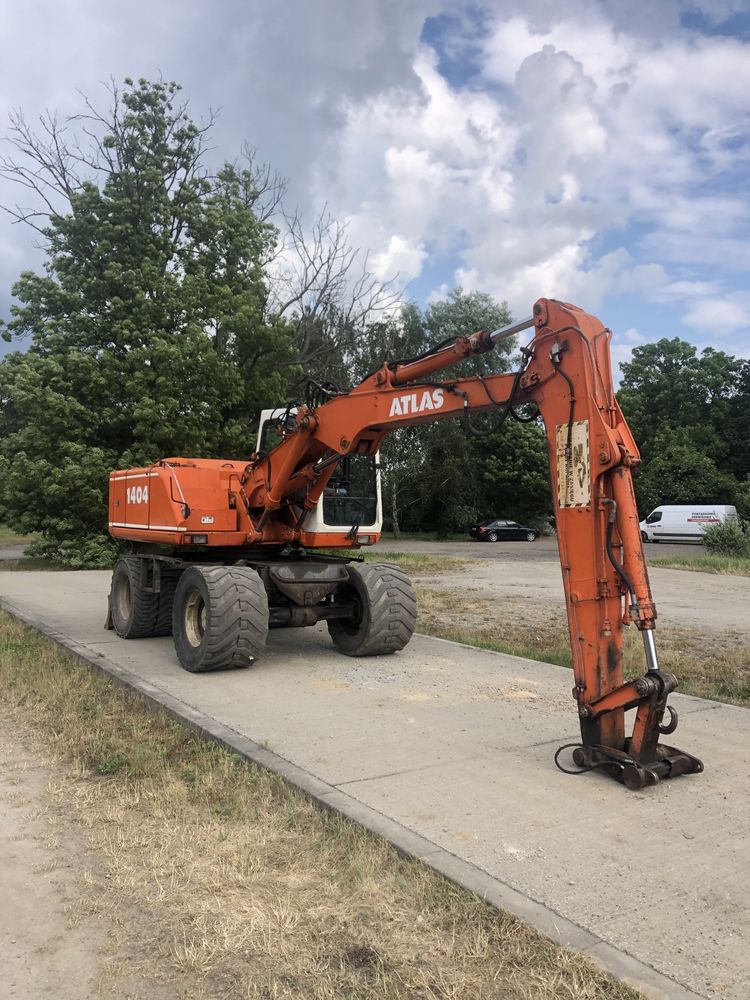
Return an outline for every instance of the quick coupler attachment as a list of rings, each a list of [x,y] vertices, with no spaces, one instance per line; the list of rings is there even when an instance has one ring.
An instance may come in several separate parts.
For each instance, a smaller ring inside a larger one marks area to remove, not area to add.
[[[573,752],[573,759],[576,765],[583,770],[602,768],[632,791],[657,784],[660,780],[704,771],[704,766],[701,760],[676,748],[662,744],[657,745],[655,759],[648,763],[637,761],[630,754],[631,739],[626,739],[623,751],[609,747],[592,745],[577,747]]]
[[[658,741],[660,736],[672,734],[679,724],[676,710],[667,704],[668,695],[678,686],[674,675],[657,670],[650,670],[642,677],[626,683],[606,694],[586,702],[581,699],[581,691],[573,690],[579,701],[579,714],[581,722],[582,744],[576,745],[572,755],[579,773],[596,768],[601,768],[629,788],[635,790],[654,785],[660,780],[703,771],[703,764],[698,758]],[[601,732],[600,719],[611,713],[622,713],[631,708],[636,708],[632,736],[616,747],[601,744],[596,738]],[[563,770],[567,770],[559,764],[559,750],[554,762]]]

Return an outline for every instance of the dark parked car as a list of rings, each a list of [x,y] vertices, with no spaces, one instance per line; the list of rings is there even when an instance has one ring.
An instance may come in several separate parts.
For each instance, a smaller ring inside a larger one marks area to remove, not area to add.
[[[470,527],[470,536],[476,540],[494,542],[502,540],[521,540],[534,541],[540,534],[537,529],[523,526],[512,520],[504,519],[488,519]]]

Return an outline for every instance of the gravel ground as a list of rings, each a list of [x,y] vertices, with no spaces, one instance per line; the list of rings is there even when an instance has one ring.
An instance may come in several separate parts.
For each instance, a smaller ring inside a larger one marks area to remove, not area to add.
[[[477,560],[469,566],[429,576],[429,585],[454,589],[464,587],[470,594],[497,599],[529,602],[530,614],[536,604],[546,609],[564,605],[564,598],[556,539],[542,538],[532,543],[524,542],[484,543],[468,542],[382,541],[379,547],[383,552],[396,551]],[[750,636],[750,578],[652,567],[649,572],[661,624],[687,626],[747,640]],[[647,546],[645,555],[701,555],[704,551],[701,545],[658,545]]]

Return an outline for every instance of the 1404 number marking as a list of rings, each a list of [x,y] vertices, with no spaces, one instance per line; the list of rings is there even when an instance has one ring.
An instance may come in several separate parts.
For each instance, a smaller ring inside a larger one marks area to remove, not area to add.
[[[148,486],[134,486],[126,488],[127,502],[130,503],[148,503]]]

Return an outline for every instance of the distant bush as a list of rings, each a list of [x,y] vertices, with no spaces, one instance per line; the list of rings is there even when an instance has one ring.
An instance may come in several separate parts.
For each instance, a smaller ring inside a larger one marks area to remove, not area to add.
[[[750,558],[750,523],[742,521],[726,521],[719,524],[713,525],[705,529],[703,536],[706,549],[709,553],[734,557]]]

